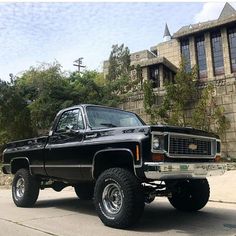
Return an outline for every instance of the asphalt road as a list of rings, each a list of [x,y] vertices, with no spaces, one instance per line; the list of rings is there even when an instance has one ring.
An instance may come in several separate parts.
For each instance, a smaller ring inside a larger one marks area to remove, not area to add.
[[[50,235],[63,236],[82,236],[86,235],[90,236],[97,235],[95,236],[144,235],[167,235],[215,235],[213,236],[231,235],[236,236],[236,189],[234,188],[236,181],[236,171],[234,171],[224,177],[214,177],[209,181],[212,186],[212,196],[206,207],[200,211],[195,213],[185,213],[176,211],[169,203],[166,198],[159,198],[149,205],[146,205],[144,213],[138,225],[129,230],[119,230],[105,227],[97,216],[92,201],[82,201],[77,198],[72,188],[68,188],[58,193],[50,189],[41,191],[39,198],[34,208],[17,208],[13,203],[11,197],[11,190],[0,189],[0,236],[46,236]]]

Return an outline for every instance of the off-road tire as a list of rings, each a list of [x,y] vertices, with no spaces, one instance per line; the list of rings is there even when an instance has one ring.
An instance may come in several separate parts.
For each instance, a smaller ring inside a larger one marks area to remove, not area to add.
[[[94,190],[94,184],[92,183],[81,183],[75,186],[74,187],[75,192],[79,199],[84,200],[91,200],[93,198]]]
[[[32,176],[29,171],[28,169],[19,169],[16,173],[13,180],[12,185],[12,197],[14,202],[16,206],[21,207],[32,207],[35,203],[37,200],[39,194],[40,182],[36,177]],[[24,183],[24,192],[21,192],[20,196],[19,194],[19,189],[17,192],[17,185],[18,183],[18,186],[21,179]]]
[[[175,186],[175,190],[172,193],[172,197],[168,198],[172,206],[177,209],[183,211],[197,211],[203,208],[207,203],[209,199],[210,194],[210,190],[209,185],[207,179],[196,179],[192,180],[179,180]]]
[[[137,179],[134,174],[127,170],[122,168],[112,168],[103,172],[99,177],[95,185],[94,196],[94,201],[97,213],[101,220],[104,224],[110,227],[117,228],[126,228],[131,226],[137,222],[141,216],[143,212],[144,208],[144,195],[143,190],[141,184]],[[121,191],[119,191],[122,202],[118,212],[114,213],[110,213],[107,209],[103,199],[107,199],[104,195],[107,188],[112,185],[117,187]]]

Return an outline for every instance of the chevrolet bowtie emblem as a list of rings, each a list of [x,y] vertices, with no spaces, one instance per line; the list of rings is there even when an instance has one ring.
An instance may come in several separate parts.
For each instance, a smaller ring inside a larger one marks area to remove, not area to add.
[[[192,143],[193,144],[191,144],[187,147],[192,150],[196,150],[197,149],[197,145]]]

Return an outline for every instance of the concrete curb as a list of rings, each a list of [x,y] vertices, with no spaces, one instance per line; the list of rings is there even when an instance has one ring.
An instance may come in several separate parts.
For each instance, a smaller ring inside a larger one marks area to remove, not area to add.
[[[214,200],[210,199],[209,202],[217,203],[230,204],[236,204],[236,202],[226,201],[218,200]]]
[[[236,163],[227,163],[227,169],[228,171],[232,170],[236,170]]]

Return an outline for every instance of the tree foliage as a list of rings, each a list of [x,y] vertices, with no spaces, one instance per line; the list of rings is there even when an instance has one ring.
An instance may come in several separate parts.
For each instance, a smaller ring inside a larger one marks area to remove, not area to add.
[[[150,123],[156,123],[160,121],[168,124],[180,126],[189,126],[211,132],[217,132],[223,139],[226,131],[230,127],[230,123],[224,114],[224,108],[216,104],[216,99],[214,95],[214,87],[211,83],[207,84],[205,88],[199,88],[197,76],[197,68],[193,68],[191,71],[187,72],[183,63],[182,63],[175,77],[175,82],[171,83],[165,84],[165,93],[163,97],[153,91],[152,87],[150,82],[144,82],[144,106],[146,113],[150,115]]]
[[[32,136],[46,133],[51,125],[56,114],[61,109],[71,106],[84,103],[101,104],[111,106],[117,106],[121,99],[114,91],[122,87],[123,80],[115,81],[105,81],[103,74],[96,71],[86,71],[83,73],[72,72],[74,73],[66,73],[61,70],[61,65],[56,62],[49,64],[44,63],[37,67],[31,67],[20,76],[10,83],[0,81],[0,145],[12,140],[32,137]]]
[[[34,129],[31,125],[30,118],[30,112],[27,106],[26,101],[22,97],[18,88],[13,84],[8,83],[4,81],[0,81],[0,145],[5,143],[9,140],[14,140],[18,138],[24,138],[34,133]]]
[[[191,120],[188,119],[188,111],[191,107],[196,101],[198,97],[199,93],[197,86],[197,71],[195,67],[189,72],[186,71],[184,63],[182,63],[175,77],[175,83],[169,83],[165,84],[166,93],[164,97],[163,102],[161,105],[159,114],[164,121],[174,125],[187,126],[191,124]]]
[[[160,118],[159,113],[158,115],[159,109],[157,108],[156,99],[157,97],[154,92],[152,87],[152,83],[149,81],[145,81],[143,85],[144,99],[143,104],[144,102],[144,107],[145,111],[149,116],[150,114],[150,123],[153,124],[157,124]]]
[[[64,73],[61,66],[57,61],[51,64],[43,63],[36,67],[31,67],[23,73],[20,77],[16,78],[11,74],[11,83],[0,81],[0,146],[10,140],[25,138],[36,135],[45,133],[50,127],[57,112],[62,109],[71,106],[84,103],[101,104],[111,106],[116,106],[120,103],[122,99],[119,95],[125,93],[128,89],[130,70],[130,54],[129,49],[123,45],[113,45],[110,57],[110,62],[108,79],[104,79],[104,75],[96,71],[86,71],[82,73],[72,72],[74,73]]]
[[[48,64],[43,64],[38,67],[31,68],[27,71],[21,77],[16,80],[16,86],[19,90],[22,96],[28,103],[27,107],[30,111],[31,122],[33,127],[37,130],[43,130],[49,128],[56,112],[66,107],[73,105],[75,100],[76,96],[71,85],[68,80],[64,75],[61,70],[61,66],[57,63],[53,63],[52,65]]]
[[[120,46],[117,44],[112,46],[112,50],[109,57],[109,63],[107,79],[110,81],[112,81],[123,78],[129,78],[130,76],[130,53],[129,49],[122,44]]]
[[[208,86],[201,91],[201,95],[197,102],[194,111],[193,109],[192,120],[192,124],[194,127],[208,131],[213,131],[217,133],[224,139],[226,130],[230,128],[230,123],[229,121],[224,114],[224,108],[221,106],[217,105],[215,96],[214,95],[214,87],[211,83]]]

